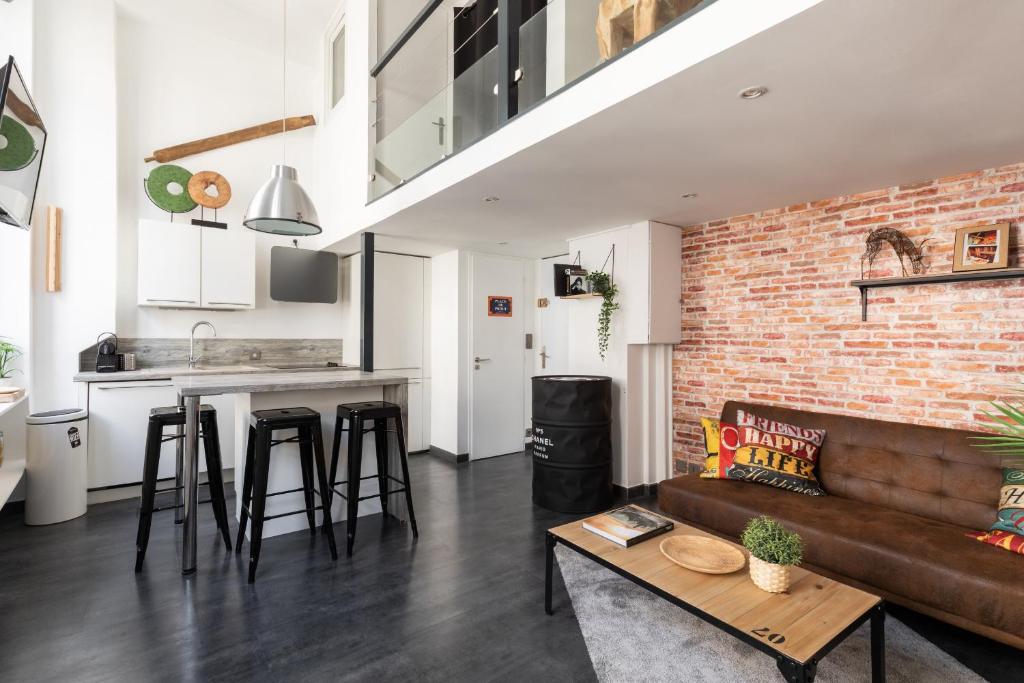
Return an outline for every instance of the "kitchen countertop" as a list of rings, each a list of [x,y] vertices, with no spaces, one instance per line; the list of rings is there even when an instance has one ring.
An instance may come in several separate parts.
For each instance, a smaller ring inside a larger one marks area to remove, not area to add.
[[[199,366],[192,369],[186,365],[145,368],[129,371],[98,373],[94,371],[85,371],[77,373],[72,379],[76,382],[109,382],[155,380],[194,376],[254,374],[273,374],[303,372],[333,372],[356,369],[350,366],[328,367],[324,361],[323,366],[303,368],[275,368],[263,365],[227,365]]]
[[[333,370],[259,372],[230,374],[195,374],[173,377],[174,386],[181,396],[206,396],[235,393],[254,393],[305,390],[323,390],[364,387],[404,385],[408,382],[407,377],[349,369]]]

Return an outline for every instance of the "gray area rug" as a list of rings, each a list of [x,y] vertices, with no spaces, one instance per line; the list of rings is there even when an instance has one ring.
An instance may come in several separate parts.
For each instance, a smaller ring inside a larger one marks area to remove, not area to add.
[[[604,683],[647,681],[678,681],[718,683],[783,680],[772,658],[568,549],[558,545],[555,554],[597,676]],[[890,616],[886,620],[887,680],[891,683],[949,682],[984,682],[975,673]],[[816,681],[823,683],[870,682],[870,631],[867,623],[836,648],[819,664]]]

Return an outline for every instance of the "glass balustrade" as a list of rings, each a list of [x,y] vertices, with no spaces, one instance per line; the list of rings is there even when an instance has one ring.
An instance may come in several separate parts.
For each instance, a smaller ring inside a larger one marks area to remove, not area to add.
[[[384,62],[371,82],[375,97],[371,107],[371,160],[369,200],[375,199],[451,155],[486,137],[510,118],[524,112],[688,14],[698,11],[714,0],[433,0],[423,3],[388,4],[394,0],[378,0],[378,58]],[[502,80],[503,51],[519,56],[507,79]],[[501,10],[507,11],[507,21],[502,22]]]

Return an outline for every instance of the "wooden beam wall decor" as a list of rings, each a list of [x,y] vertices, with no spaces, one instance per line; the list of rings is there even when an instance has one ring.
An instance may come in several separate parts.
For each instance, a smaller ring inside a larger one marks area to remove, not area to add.
[[[188,156],[290,131],[316,125],[316,121],[314,115],[307,115],[280,119],[250,127],[157,150],[150,156],[145,158],[144,162],[151,162],[168,163]]]
[[[62,208],[51,206],[47,208],[46,257],[45,275],[47,292],[57,292],[61,291],[62,216]]]

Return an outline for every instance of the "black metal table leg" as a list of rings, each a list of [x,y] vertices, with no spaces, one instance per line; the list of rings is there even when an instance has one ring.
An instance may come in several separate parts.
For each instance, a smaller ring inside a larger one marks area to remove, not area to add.
[[[552,602],[553,563],[554,557],[554,548],[558,539],[552,534],[547,532],[546,537],[545,582],[545,612],[549,615],[553,615]]]
[[[885,608],[884,603],[878,605],[871,614],[871,647],[872,669],[872,683],[883,683],[886,679],[884,622],[885,624]]]
[[[787,683],[813,683],[816,675],[816,664],[813,659],[804,664],[780,655],[777,659],[777,665],[780,671],[783,675]]]

